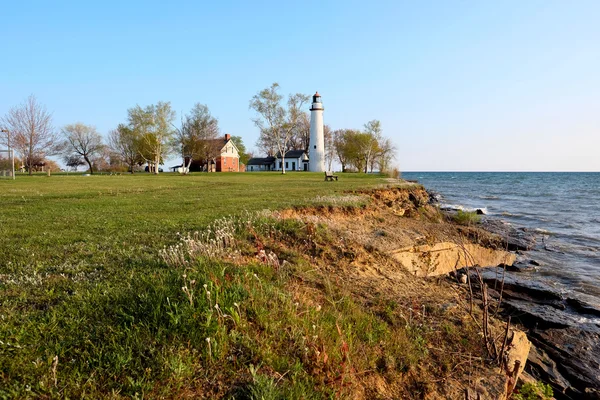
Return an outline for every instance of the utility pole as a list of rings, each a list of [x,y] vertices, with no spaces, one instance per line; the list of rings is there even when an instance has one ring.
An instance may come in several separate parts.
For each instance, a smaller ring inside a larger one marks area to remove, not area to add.
[[[2,129],[0,132],[6,133],[7,135],[7,144],[10,156],[11,156],[12,170],[12,177],[14,181],[15,179],[15,172],[14,153],[14,149],[11,148],[10,137],[10,131],[6,129]]]

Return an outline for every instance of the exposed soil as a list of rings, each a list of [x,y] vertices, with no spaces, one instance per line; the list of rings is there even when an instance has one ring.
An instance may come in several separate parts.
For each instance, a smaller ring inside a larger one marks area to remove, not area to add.
[[[278,213],[278,217],[300,219],[310,226],[326,225],[332,236],[330,243],[322,246],[317,256],[311,255],[311,262],[326,272],[338,284],[349,288],[354,297],[377,311],[382,299],[396,304],[401,310],[402,324],[414,324],[416,320],[427,332],[427,357],[418,368],[401,373],[389,371],[384,374],[367,374],[357,378],[356,398],[425,398],[429,399],[464,398],[467,390],[484,398],[496,399],[506,395],[507,375],[485,352],[480,328],[483,316],[478,306],[470,307],[468,285],[458,285],[443,277],[421,279],[411,274],[389,254],[397,248],[446,242],[472,243],[495,249],[503,249],[502,239],[491,233],[472,227],[459,226],[446,219],[437,209],[429,204],[429,196],[423,188],[416,186],[408,189],[390,188],[358,193],[370,198],[368,205],[361,207],[314,207],[286,210]],[[494,337],[502,338],[505,326],[502,321],[491,319],[490,329]],[[307,299],[318,295],[300,283],[296,290]]]

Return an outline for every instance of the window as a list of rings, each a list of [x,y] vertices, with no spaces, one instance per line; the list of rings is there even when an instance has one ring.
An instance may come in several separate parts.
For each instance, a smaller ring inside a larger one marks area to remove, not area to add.
[[[288,166],[288,162],[285,162],[285,168],[288,169],[289,167]]]
[[[227,163],[227,158],[224,158],[223,164],[226,165]]]
[[[296,163],[294,162],[292,162],[292,170],[296,170]]]

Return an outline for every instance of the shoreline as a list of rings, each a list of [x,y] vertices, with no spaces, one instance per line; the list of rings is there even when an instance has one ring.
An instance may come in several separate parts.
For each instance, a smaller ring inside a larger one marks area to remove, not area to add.
[[[544,268],[535,258],[535,252],[541,250],[535,236],[541,232],[522,226],[517,226],[503,220],[500,216],[488,215],[480,209],[473,208],[471,212],[484,215],[479,224],[480,228],[505,239],[507,249],[517,255],[517,261],[512,265],[504,267],[487,267],[482,272],[485,283],[494,289],[490,290],[491,296],[502,301],[502,309],[500,314],[505,320],[509,318],[525,330],[532,344],[525,371],[535,379],[549,384],[553,387],[556,399],[600,398],[600,363],[596,360],[600,360],[600,307],[582,299],[568,290],[560,291],[554,287],[545,283],[543,279],[536,279],[536,275]],[[432,203],[437,206],[449,217],[466,207],[441,206],[441,194],[428,190]]]

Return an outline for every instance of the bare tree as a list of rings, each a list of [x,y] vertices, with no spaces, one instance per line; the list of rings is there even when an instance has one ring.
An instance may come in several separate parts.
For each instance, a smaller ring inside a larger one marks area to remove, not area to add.
[[[299,150],[301,149],[308,152],[310,144],[310,117],[308,113],[304,112],[299,116],[297,126],[292,135],[289,145],[289,150]]]
[[[34,164],[37,160],[42,159],[59,151],[58,140],[57,136],[52,125],[52,119],[51,115],[44,106],[38,103],[34,95],[30,95],[24,103],[18,106],[11,108],[2,120],[0,124],[3,128],[9,132],[5,137],[4,141],[14,147],[20,155],[31,176]]]
[[[94,173],[92,160],[101,155],[105,147],[103,143],[102,136],[97,132],[95,127],[78,122],[78,123],[67,125],[62,129],[62,133],[66,141],[64,147],[66,153],[80,156],[88,165],[90,170],[90,174]]]
[[[308,102],[309,96],[298,93],[288,96],[287,108],[282,105],[283,96],[278,93],[279,87],[279,83],[273,83],[270,88],[263,89],[250,100],[250,108],[256,111],[258,117],[252,120],[260,130],[260,135],[259,144],[262,142],[267,142],[275,145],[281,158],[282,174],[285,174],[285,154],[288,149],[289,142],[294,132],[297,131],[300,118],[303,113],[302,109],[304,104]]]
[[[81,159],[80,155],[74,154],[65,154],[63,157],[63,161],[67,167],[71,168],[73,171],[77,171],[77,167],[85,165],[85,161]]]
[[[364,171],[366,173],[369,166],[371,167],[371,172],[373,172],[375,154],[379,151],[379,142],[381,141],[382,131],[381,124],[379,120],[373,120],[368,122],[364,126],[365,134],[369,135],[369,140],[365,140],[361,148],[365,160]]]
[[[324,139],[325,157],[328,167],[328,171],[332,171],[332,164],[334,160],[335,156],[334,134],[329,125],[324,125]]]
[[[218,150],[223,146],[218,146],[217,140],[219,133],[218,120],[212,116],[207,106],[198,103],[194,106],[189,114],[183,117],[181,124],[181,128],[177,129],[176,140],[181,149],[184,162],[187,160],[187,165],[183,165],[186,175],[193,160],[205,160],[209,165],[212,158],[216,158]]]
[[[395,159],[396,147],[390,138],[382,138],[379,144],[379,150],[376,156],[377,163],[379,167],[379,172],[386,172],[388,169],[392,160]]]
[[[139,146],[140,139],[135,134],[131,128],[123,124],[119,124],[116,130],[109,131],[109,144],[111,148],[128,167],[131,173],[133,175],[135,166],[143,161],[140,155]]]

